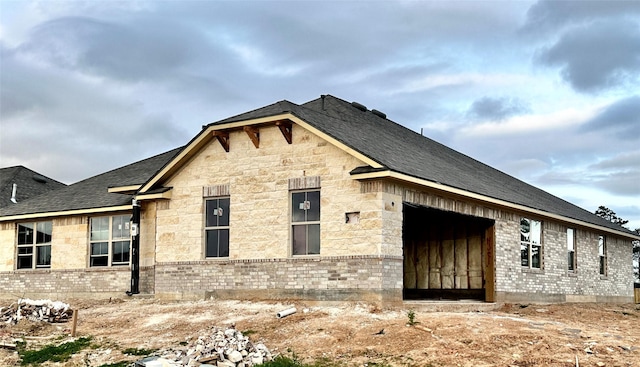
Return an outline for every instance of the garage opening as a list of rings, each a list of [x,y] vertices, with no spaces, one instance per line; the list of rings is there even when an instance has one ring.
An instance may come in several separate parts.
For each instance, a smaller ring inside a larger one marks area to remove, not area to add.
[[[403,203],[403,229],[404,283],[403,296],[405,300],[478,300],[493,301],[494,285],[494,246],[493,241],[494,221],[489,219],[460,214],[407,203]]]

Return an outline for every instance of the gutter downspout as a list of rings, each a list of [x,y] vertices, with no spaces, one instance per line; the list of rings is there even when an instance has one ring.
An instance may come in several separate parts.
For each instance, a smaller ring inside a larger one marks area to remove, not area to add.
[[[131,233],[132,237],[131,256],[131,290],[125,293],[129,296],[135,294],[139,294],[139,275],[140,271],[139,266],[140,258],[139,254],[140,242],[140,205],[136,199],[132,199],[132,220]]]

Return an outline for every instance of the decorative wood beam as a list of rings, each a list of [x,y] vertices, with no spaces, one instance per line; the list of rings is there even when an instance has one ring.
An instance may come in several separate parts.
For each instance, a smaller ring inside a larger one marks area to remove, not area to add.
[[[288,143],[288,144],[292,144],[292,123],[289,121],[277,121],[276,124],[279,128],[284,137]]]
[[[229,133],[224,131],[219,131],[217,130],[212,132],[213,136],[218,140],[223,148],[226,152],[229,152]]]
[[[259,148],[259,129],[253,126],[244,126],[243,129],[246,132],[256,148]]]

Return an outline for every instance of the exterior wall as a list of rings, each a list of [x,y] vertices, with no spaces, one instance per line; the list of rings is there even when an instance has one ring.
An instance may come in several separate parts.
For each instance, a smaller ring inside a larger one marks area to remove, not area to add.
[[[7,222],[0,224],[0,291],[0,298],[30,297],[35,298],[68,297],[84,297],[88,298],[101,297],[121,297],[130,287],[131,272],[129,267],[95,268],[89,268],[89,216],[72,216],[68,217],[46,218],[52,221],[51,267],[47,269],[25,270],[15,270],[16,244],[16,222]],[[141,271],[141,278],[153,279],[153,273],[148,271]],[[143,280],[145,289],[152,289],[152,284],[147,280]]]
[[[633,302],[633,274],[631,270],[632,252],[631,242],[611,235],[607,235],[607,245],[608,269],[607,276],[600,276],[599,271],[598,242],[599,233],[587,228],[576,228],[577,272],[569,273],[566,246],[566,225],[546,218],[539,218],[451,196],[445,193],[426,192],[411,186],[380,181],[363,182],[363,192],[384,192],[385,208],[389,208],[389,201],[410,203],[495,220],[495,288],[498,302]],[[522,216],[543,221],[543,268],[539,270],[525,269],[520,264],[520,220]],[[383,211],[392,220],[385,223],[385,231],[401,230],[402,220],[398,223],[390,212]],[[389,235],[390,251],[398,248],[398,244]]]
[[[525,269],[520,266],[519,234],[520,216],[514,214],[511,218],[503,219],[497,227],[497,239],[496,260],[498,301],[510,302],[514,301],[569,302],[631,302],[633,295],[633,275],[631,271],[631,242],[612,236],[607,236],[608,274],[602,277],[599,273],[598,238],[600,234],[588,229],[581,228],[576,231],[576,243],[577,263],[576,272],[567,272],[566,231],[567,227],[559,223],[542,219],[543,223],[543,267],[539,270]]]
[[[290,200],[289,179],[295,178],[319,176],[321,189],[321,256],[376,255],[380,253],[381,209],[380,199],[376,194],[360,193],[360,183],[350,178],[349,171],[363,163],[304,129],[293,125],[293,144],[288,144],[276,126],[260,128],[260,148],[255,148],[246,133],[239,131],[229,133],[230,152],[226,152],[216,140],[212,141],[164,185],[172,188],[172,197],[166,208],[157,210],[157,263],[204,260],[204,206],[203,191],[207,186],[228,185],[230,197],[230,259],[290,258]],[[360,212],[360,223],[345,223],[345,213]]]
[[[157,208],[167,206],[168,202],[163,200],[158,202],[141,202],[140,219],[140,267],[150,267],[155,265],[156,237],[156,220]]]
[[[396,221],[383,240],[383,216],[389,216],[383,205],[382,192],[368,192],[361,190],[361,184],[350,177],[349,172],[364,163],[295,124],[292,144],[288,144],[277,127],[260,127],[260,146],[256,149],[244,131],[230,132],[230,151],[226,152],[216,140],[211,141],[170,179],[164,185],[172,188],[172,198],[157,208],[155,293],[160,298],[201,298],[208,294],[220,297],[239,297],[244,294],[269,298],[278,294],[289,297],[305,295],[323,299],[353,297],[358,293],[365,298],[383,299],[394,293],[396,301],[401,299],[402,280],[401,244],[401,201],[392,211]],[[321,193],[321,243],[320,256],[291,256],[290,221],[290,178],[319,177]],[[228,259],[204,259],[204,193],[209,191],[228,192],[230,199],[230,255]],[[359,221],[346,222],[346,213],[358,213]],[[382,245],[383,241],[391,243],[394,249]]]
[[[402,298],[402,257],[396,257],[366,256],[345,256],[308,258],[236,260],[213,262],[196,261],[190,262],[174,262],[158,265],[156,273],[156,297],[172,299],[233,298],[258,299],[300,299],[324,301],[342,301],[399,302]]]
[[[125,291],[129,289],[130,279],[130,272],[128,267],[115,268],[59,270],[41,270],[0,272],[0,299],[31,298],[47,298],[61,300],[68,298],[96,298],[123,297]]]

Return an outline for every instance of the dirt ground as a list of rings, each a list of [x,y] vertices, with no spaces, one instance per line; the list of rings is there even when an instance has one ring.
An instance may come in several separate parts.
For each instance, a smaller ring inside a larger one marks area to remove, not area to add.
[[[483,312],[428,312],[413,304],[405,308],[381,309],[372,305],[354,303],[324,306],[311,306],[301,303],[273,303],[229,301],[165,302],[141,299],[86,301],[62,300],[78,311],[77,336],[91,336],[95,348],[82,351],[66,362],[45,364],[52,366],[99,366],[126,360],[133,361],[142,358],[121,354],[125,348],[161,349],[176,347],[207,333],[213,326],[224,327],[232,325],[249,336],[252,342],[263,342],[273,353],[297,358],[304,362],[329,361],[348,366],[640,366],[640,305],[624,304],[570,304],[548,305],[505,304],[494,310]],[[0,342],[18,339],[26,340],[29,348],[70,340],[68,324],[48,324],[21,321],[18,325],[0,325]],[[17,352],[0,347],[0,366],[20,365]],[[294,314],[278,320],[276,313],[292,306],[298,311]],[[414,310],[416,324],[408,327],[410,309]]]

